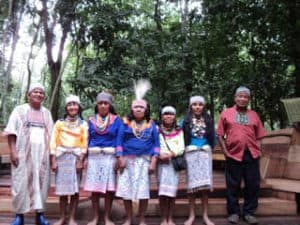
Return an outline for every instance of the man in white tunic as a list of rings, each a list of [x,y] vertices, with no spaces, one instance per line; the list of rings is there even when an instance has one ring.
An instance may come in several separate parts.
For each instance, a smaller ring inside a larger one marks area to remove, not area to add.
[[[12,184],[11,188],[12,192],[13,206],[16,211],[16,216],[11,225],[24,225],[24,214],[33,210],[36,210],[36,224],[41,225],[49,225],[49,222],[45,218],[43,212],[50,182],[49,149],[49,139],[53,125],[53,121],[49,110],[42,106],[42,103],[45,97],[44,87],[40,84],[32,84],[30,87],[27,95],[28,99],[28,103],[22,105],[16,106],[11,114],[7,125],[3,133],[8,136],[8,142],[10,150],[10,154],[12,167]]]

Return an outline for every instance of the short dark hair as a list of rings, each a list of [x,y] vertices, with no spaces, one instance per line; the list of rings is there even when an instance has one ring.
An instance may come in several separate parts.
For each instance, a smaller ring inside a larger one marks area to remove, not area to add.
[[[160,108],[159,112],[158,125],[161,127],[163,125],[162,118],[163,114],[162,113],[162,109],[166,106],[170,106],[174,107],[175,110],[177,108],[173,105],[171,104],[163,104]],[[178,127],[176,118],[175,116],[175,120],[172,126],[177,129]]]

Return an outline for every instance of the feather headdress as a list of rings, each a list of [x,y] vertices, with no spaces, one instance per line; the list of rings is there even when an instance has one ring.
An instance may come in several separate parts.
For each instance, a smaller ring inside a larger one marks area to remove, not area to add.
[[[151,89],[151,82],[150,84],[149,80],[144,79],[140,79],[136,82],[134,82],[134,87],[135,97],[136,97],[134,101],[132,103],[132,108],[138,105],[143,107],[146,108],[147,108],[147,103],[143,98],[147,92],[148,91]]]
[[[149,80],[143,79],[141,79],[136,82],[134,80],[134,88],[135,96],[137,100],[143,99],[143,98],[147,92],[148,91],[151,89],[151,82],[150,84]]]

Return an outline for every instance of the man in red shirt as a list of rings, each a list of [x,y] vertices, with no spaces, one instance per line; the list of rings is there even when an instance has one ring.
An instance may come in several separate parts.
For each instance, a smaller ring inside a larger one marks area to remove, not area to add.
[[[260,145],[260,139],[266,134],[261,121],[256,112],[247,108],[250,101],[251,95],[250,90],[247,88],[242,86],[237,89],[235,95],[235,105],[232,107],[225,110],[221,113],[217,131],[218,139],[221,147],[226,157],[226,166],[225,173],[227,189],[226,188],[227,206],[227,210],[229,215],[228,220],[231,223],[238,223],[241,214],[239,204],[239,195],[241,183],[241,180],[244,179],[244,202],[242,214],[245,221],[251,224],[257,224],[259,220],[253,215],[258,205],[258,196],[260,183],[259,162],[259,158],[261,154]]]

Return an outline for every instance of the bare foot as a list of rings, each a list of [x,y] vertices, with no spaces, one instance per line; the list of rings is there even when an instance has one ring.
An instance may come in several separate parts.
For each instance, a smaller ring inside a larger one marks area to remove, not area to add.
[[[192,225],[195,219],[195,217],[189,217],[188,220],[187,219],[184,223],[184,225]]]
[[[65,224],[65,222],[66,218],[60,218],[59,220],[52,224],[55,225],[61,225]]]
[[[78,225],[76,221],[74,219],[70,219],[68,225]]]
[[[168,224],[167,220],[163,220],[160,224],[161,225],[168,225]]]
[[[130,219],[126,219],[126,221],[121,225],[131,225],[131,220]]]
[[[203,217],[203,222],[207,225],[216,225],[207,217]]]
[[[115,225],[110,219],[106,219],[105,221],[105,225]]]
[[[95,218],[86,225],[97,225],[98,223],[98,218]]]
[[[169,220],[168,223],[168,225],[177,225],[172,221],[174,220]]]

